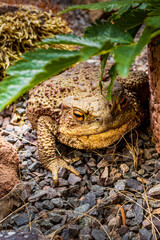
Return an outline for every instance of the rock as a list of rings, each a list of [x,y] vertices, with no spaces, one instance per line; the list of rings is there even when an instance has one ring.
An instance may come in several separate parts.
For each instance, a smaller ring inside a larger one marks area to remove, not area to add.
[[[104,169],[103,173],[102,173],[101,177],[103,180],[103,178],[107,180],[108,178],[109,170],[107,165]]]
[[[81,214],[77,214],[80,213],[84,213],[88,211],[90,207],[89,208],[89,204],[86,204],[82,205],[74,209],[74,212],[78,215],[83,215]]]
[[[128,231],[128,227],[127,226],[123,226],[123,225],[115,231],[121,236],[125,235]]]
[[[143,203],[142,199],[138,199],[137,201],[137,205],[136,202],[133,207],[135,213],[135,217],[137,221],[138,224],[141,224],[143,220],[143,210],[142,206],[143,208],[142,203]]]
[[[106,238],[106,234],[103,230],[97,229],[93,229],[91,234],[94,240],[105,240]]]
[[[91,240],[92,239],[91,234],[91,229],[89,227],[85,227],[81,229],[78,236],[79,238],[79,240]]]
[[[46,229],[49,229],[53,227],[53,225],[50,221],[49,219],[42,219],[40,223],[40,226]]]
[[[99,185],[92,185],[91,189],[94,193],[95,191],[96,196],[99,197],[103,195],[105,190],[105,187],[103,187]]]
[[[135,217],[135,214],[132,208],[130,209],[126,212],[126,218],[131,218]]]
[[[124,163],[120,165],[120,169],[121,169],[123,174],[129,171],[129,166],[126,164]]]
[[[152,238],[152,232],[149,231],[145,228],[139,230],[140,240],[151,240]]]
[[[14,222],[17,224],[15,225],[21,226],[25,224],[27,224],[35,218],[35,214],[33,212],[29,212],[27,213],[23,213],[19,215],[19,216],[14,219]]]
[[[69,229],[63,229],[62,235],[62,239],[65,240],[70,240],[70,238]]]
[[[16,151],[13,146],[4,139],[5,138],[0,137],[0,198],[4,196],[13,189],[14,186],[20,182],[17,174],[19,163],[19,156],[18,156]]]
[[[42,207],[43,209],[52,210],[54,207],[53,203],[51,201],[47,200],[46,200],[42,202]]]
[[[49,213],[50,221],[54,223],[59,223],[62,219],[63,218],[60,214],[52,212]]]
[[[114,189],[115,189],[119,191],[124,191],[126,187],[126,180],[118,180],[114,185]]]
[[[74,224],[69,224],[68,227],[70,235],[74,237],[77,236],[77,235],[79,231],[79,226]]]
[[[4,232],[0,232],[0,239],[3,240],[7,239],[8,240],[25,240],[23,239],[28,240],[45,240],[46,238],[42,236],[29,232],[10,231],[6,231]]]
[[[92,192],[90,192],[84,196],[84,199],[82,201],[83,204],[89,204],[90,209],[91,208],[95,205],[96,205],[96,194],[95,193],[91,191]]]
[[[49,188],[44,189],[46,190],[37,191],[37,193],[31,196],[28,200],[30,202],[34,202],[38,201],[42,198],[44,199],[42,200],[48,199],[48,200],[53,198],[57,196],[57,194],[56,190],[51,188],[47,186]]]
[[[81,179],[81,178],[72,173],[71,172],[68,179],[68,183],[71,185],[74,185],[82,180]]]
[[[116,228],[121,226],[121,217],[119,216],[117,216],[113,218],[109,221],[108,226],[109,227],[111,228],[114,227]]]
[[[55,207],[62,208],[63,206],[63,202],[61,198],[55,198],[51,200],[51,201]]]
[[[143,191],[143,187],[141,183],[138,181],[134,179],[126,179],[127,186],[128,188],[136,190],[142,192]]]
[[[148,194],[152,196],[159,195],[160,195],[160,184],[157,184],[157,185],[151,188],[148,192]]]
[[[149,149],[145,148],[144,151],[145,158],[147,159],[147,160],[152,158],[152,156]]]
[[[36,161],[29,166],[28,165],[28,169],[32,172],[35,171],[39,166],[40,168],[40,163],[37,161]]]

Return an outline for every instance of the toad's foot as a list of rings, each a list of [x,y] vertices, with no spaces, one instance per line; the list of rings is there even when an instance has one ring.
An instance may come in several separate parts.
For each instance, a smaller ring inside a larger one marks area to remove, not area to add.
[[[69,165],[68,165],[66,161],[62,159],[57,159],[59,160],[56,160],[53,162],[48,166],[47,167],[52,173],[54,184],[56,187],[58,184],[58,172],[60,167],[64,167],[65,168],[76,175],[81,177],[80,173],[73,167]]]

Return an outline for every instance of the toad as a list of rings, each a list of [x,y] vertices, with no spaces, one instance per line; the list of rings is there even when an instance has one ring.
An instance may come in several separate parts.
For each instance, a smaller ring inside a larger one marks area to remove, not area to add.
[[[147,74],[141,71],[131,72],[128,78],[123,78],[117,77],[113,85],[112,96],[112,101],[111,103],[105,98],[109,84],[108,74],[106,69],[102,83],[103,87],[102,92],[99,86],[100,72],[100,66],[97,66],[92,63],[79,63],[74,67],[40,84],[30,91],[30,97],[28,101],[27,115],[33,127],[37,129],[38,145],[39,158],[43,165],[52,172],[54,182],[56,186],[58,182],[58,171],[60,167],[64,167],[76,175],[80,175],[78,171],[70,164],[68,159],[59,156],[56,146],[57,141],[72,147],[79,149],[90,149],[103,148],[112,144],[123,136],[127,132],[141,124],[146,114],[146,111],[143,105],[148,97],[148,78]]]

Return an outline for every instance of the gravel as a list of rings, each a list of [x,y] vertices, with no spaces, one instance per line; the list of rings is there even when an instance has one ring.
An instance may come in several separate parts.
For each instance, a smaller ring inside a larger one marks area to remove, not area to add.
[[[160,196],[160,175],[159,154],[156,153],[152,140],[150,128],[146,123],[146,127],[142,126],[131,134],[129,132],[117,145],[112,147],[94,151],[88,151],[73,149],[58,143],[58,147],[69,156],[80,160],[72,164],[81,174],[82,178],[78,177],[64,169],[59,172],[59,186],[55,189],[53,182],[51,173],[42,166],[38,159],[36,131],[32,129],[30,124],[25,114],[26,110],[26,101],[21,100],[0,113],[0,127],[8,132],[2,132],[2,136],[14,145],[18,151],[21,161],[20,178],[23,182],[27,183],[21,197],[28,205],[20,211],[7,219],[0,228],[1,231],[18,229],[25,231],[27,230],[26,237],[30,233],[36,238],[38,233],[45,240],[45,236],[62,227],[62,230],[57,232],[57,239],[70,240],[70,239],[79,240],[87,240],[94,239],[99,240],[108,239],[104,229],[106,230],[112,240],[142,240],[144,239],[149,240],[153,239],[152,232],[152,225],[144,216],[149,217],[144,192],[144,188],[149,196],[158,200]],[[79,26],[79,22],[84,26],[86,21],[89,23],[87,14],[78,10],[74,13],[70,12],[67,18],[74,18],[69,22],[78,33],[82,32]],[[138,148],[139,152],[138,159],[139,162],[138,171],[134,171],[134,166],[132,153],[127,149],[126,142],[136,145],[137,135],[138,132]],[[145,49],[132,68],[146,71],[147,67],[144,61],[146,54]],[[159,202],[148,199],[152,212],[159,208]],[[122,216],[117,204],[122,205],[125,213],[126,226],[122,226]],[[156,228],[160,230],[160,223],[159,216],[153,219]],[[76,13],[79,21],[74,19]],[[0,239],[4,239],[1,236],[5,234],[0,233]],[[19,113],[19,120],[15,117]],[[79,216],[80,220],[75,221]],[[160,238],[157,233],[157,240]],[[28,95],[24,96],[27,100]],[[22,200],[21,205],[25,204]],[[80,217],[83,213],[83,218]],[[144,184],[142,183],[143,178]]]

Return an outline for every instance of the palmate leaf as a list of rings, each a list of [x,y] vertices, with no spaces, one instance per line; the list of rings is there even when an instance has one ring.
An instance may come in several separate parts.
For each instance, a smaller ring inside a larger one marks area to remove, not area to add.
[[[104,42],[109,41],[112,43],[122,43],[126,44],[134,42],[134,41],[131,35],[127,32],[125,32],[117,26],[109,22],[105,22],[97,21],[96,24],[92,24],[91,26],[87,27],[84,33],[84,37],[86,37],[95,41]]]
[[[124,45],[118,46],[116,50],[114,51],[115,61],[117,64],[117,68],[116,66],[117,71],[120,76],[125,77],[128,75],[130,67],[134,60],[137,55],[139,54],[146,44],[148,44],[151,38],[152,28],[148,27],[146,27],[143,32],[137,44],[131,45]]]
[[[146,21],[145,21],[148,26],[151,26],[155,28],[160,28],[160,16],[152,16],[154,17],[150,17],[146,18]]]
[[[10,67],[7,72],[10,76],[5,78],[4,80],[0,82],[0,111],[9,104],[15,100],[27,91],[34,87],[37,84],[64,70],[73,64],[79,61],[80,57],[80,53],[76,51],[58,50],[51,49],[45,50],[47,49],[40,49],[42,50],[37,50],[33,52],[24,53],[23,57],[24,59],[19,61],[15,63],[15,65]]]
[[[113,1],[105,2],[95,3],[91,4],[81,5],[74,5],[69,7],[63,11],[59,12],[59,16],[61,14],[67,13],[65,12],[71,11],[77,9],[95,10],[104,9],[109,12],[109,11],[116,10],[122,7],[125,7],[132,4],[137,3],[139,4],[144,3],[152,3],[150,4],[156,3],[154,4],[159,3],[159,0],[121,0],[117,1],[111,0]]]
[[[134,9],[130,8],[130,9],[121,15],[120,18],[117,16],[117,14],[110,18],[111,20],[112,18],[112,20],[116,26],[120,26],[118,27],[123,30],[127,30],[135,28],[135,27],[140,25],[143,24],[145,17],[146,19],[147,13],[147,12],[141,9],[136,8]]]
[[[38,44],[68,44],[82,46],[97,47],[101,47],[101,44],[97,42],[87,38],[88,37],[79,37],[75,35],[70,34],[66,35],[57,35],[53,38],[55,39],[48,39],[50,38],[42,40],[42,42]]]

